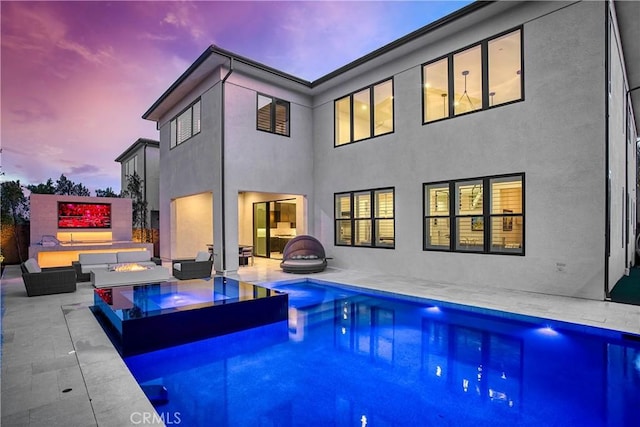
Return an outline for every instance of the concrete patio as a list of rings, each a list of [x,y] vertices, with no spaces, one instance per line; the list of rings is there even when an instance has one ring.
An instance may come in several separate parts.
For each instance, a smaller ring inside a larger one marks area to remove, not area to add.
[[[93,288],[89,283],[79,283],[75,293],[27,298],[18,266],[8,266],[2,278],[2,382],[1,426],[117,426],[140,425],[145,417],[148,425],[155,420],[155,425],[161,425],[162,414],[157,414],[133,378],[88,308],[92,304]],[[487,288],[479,289],[470,285],[443,284],[396,274],[372,275],[366,272],[346,271],[330,268],[321,273],[313,274],[314,278],[478,307],[511,312],[621,331],[640,335],[640,306]],[[257,258],[254,266],[242,268],[230,277],[257,283],[304,277],[285,273],[279,270],[277,261]]]

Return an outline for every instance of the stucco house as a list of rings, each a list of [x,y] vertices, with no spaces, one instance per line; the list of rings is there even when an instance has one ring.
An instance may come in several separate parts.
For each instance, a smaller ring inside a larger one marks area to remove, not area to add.
[[[159,172],[160,158],[159,141],[146,138],[138,138],[114,160],[121,164],[121,187],[123,191],[127,188],[128,182],[128,177],[136,173],[141,178],[143,185],[142,189],[144,198],[147,202],[148,212],[146,224],[150,228],[159,229]]]
[[[615,283],[634,264],[636,211],[636,145],[640,103],[640,76],[637,19],[640,4],[633,2],[532,2],[475,2],[312,82],[307,81],[211,45],[142,116],[157,123],[160,134],[160,210],[161,256],[166,259],[193,255],[210,243],[214,246],[216,272],[229,272],[238,269],[238,245],[254,245],[256,256],[277,257],[283,244],[294,234],[311,234],[320,239],[337,268],[401,274],[443,282],[468,284],[604,300]]]

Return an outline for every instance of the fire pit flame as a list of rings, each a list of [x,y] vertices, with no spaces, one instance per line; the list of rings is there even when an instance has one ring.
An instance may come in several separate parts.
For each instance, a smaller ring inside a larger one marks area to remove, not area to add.
[[[146,267],[136,263],[128,263],[130,264],[125,264],[119,265],[114,268],[114,271],[121,272],[140,271],[145,270],[148,268]]]

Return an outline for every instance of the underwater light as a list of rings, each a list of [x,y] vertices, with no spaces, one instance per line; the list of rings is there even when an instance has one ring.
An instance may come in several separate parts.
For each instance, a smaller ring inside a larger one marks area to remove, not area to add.
[[[546,325],[548,326],[538,328],[537,330],[540,334],[548,336],[556,336],[560,334],[551,327],[552,326]]]

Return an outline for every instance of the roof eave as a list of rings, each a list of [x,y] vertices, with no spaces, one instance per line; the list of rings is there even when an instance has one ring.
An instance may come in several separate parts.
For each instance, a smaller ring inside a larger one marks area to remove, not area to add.
[[[454,21],[472,13],[488,5],[496,2],[498,0],[478,0],[442,18],[384,46],[312,82],[305,80],[221,48],[214,45],[209,46],[196,60],[154,103],[142,116],[143,119],[158,121],[159,117],[152,117],[154,113],[171,94],[177,89],[212,55],[216,54],[225,57],[231,62],[237,62],[287,80],[308,89],[312,89],[338,76],[356,68],[422,36],[438,29]]]
[[[416,39],[434,31],[448,24],[499,0],[478,0],[432,23],[422,27],[358,59],[330,73],[323,76],[312,82],[312,87],[316,87],[331,80],[336,77],[360,66]]]
[[[145,138],[139,138],[132,144],[121,154],[114,160],[120,163],[130,155],[134,151],[140,146],[151,146],[159,148],[159,141]]]

